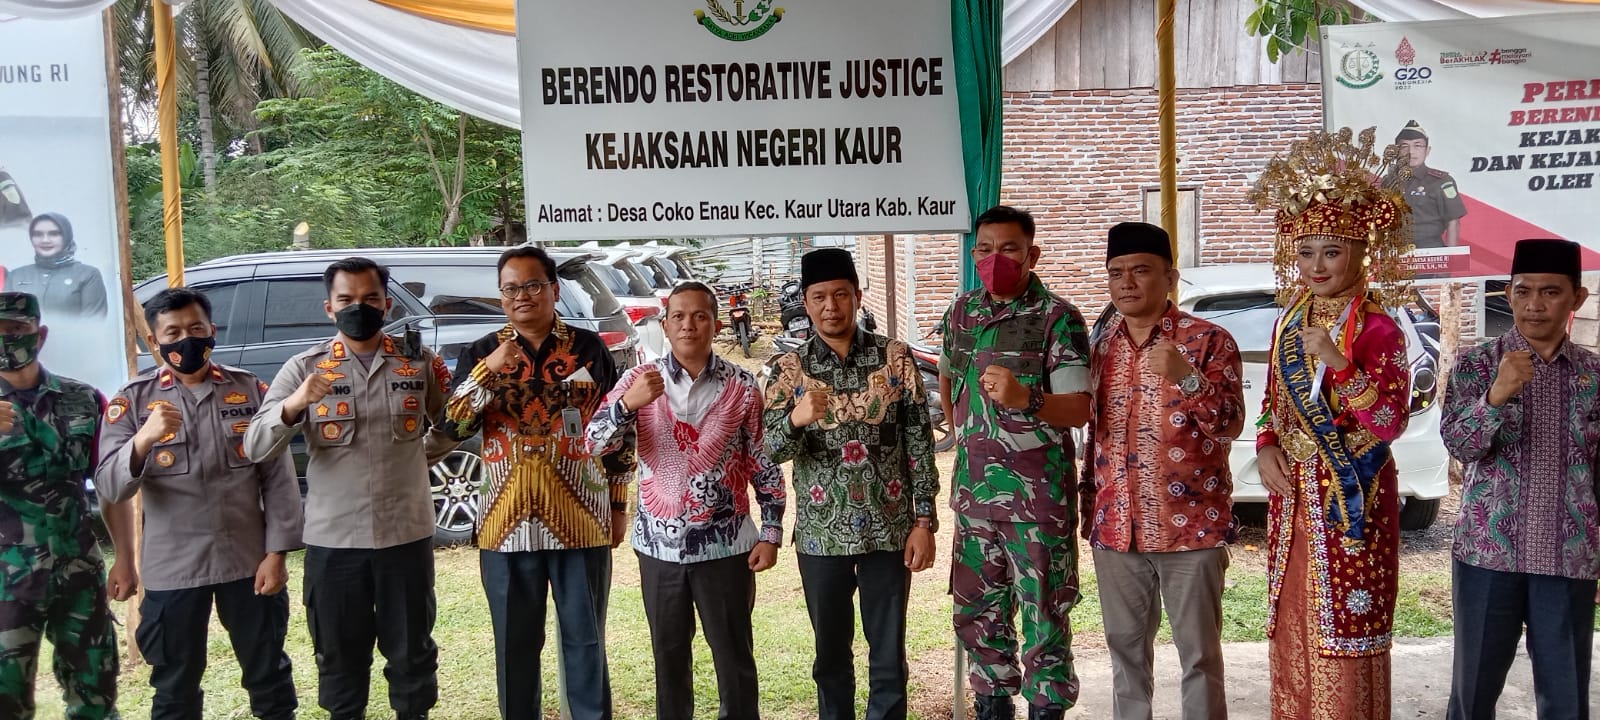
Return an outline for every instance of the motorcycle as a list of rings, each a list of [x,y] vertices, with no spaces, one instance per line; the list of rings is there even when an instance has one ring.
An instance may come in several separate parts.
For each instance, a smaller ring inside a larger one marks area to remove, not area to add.
[[[723,291],[728,300],[730,326],[739,343],[746,359],[752,357],[750,345],[756,334],[754,327],[749,300],[751,285],[746,284],[727,287]]]

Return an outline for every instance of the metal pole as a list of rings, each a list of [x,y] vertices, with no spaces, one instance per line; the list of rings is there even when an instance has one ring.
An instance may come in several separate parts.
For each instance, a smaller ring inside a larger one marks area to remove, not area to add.
[[[1160,154],[1161,224],[1168,234],[1174,261],[1178,258],[1179,229],[1178,224],[1176,122],[1176,93],[1174,32],[1177,0],[1158,0],[1157,35],[1159,75],[1158,102]]]
[[[166,266],[170,288],[184,285],[184,254],[182,233],[181,180],[178,155],[177,120],[176,45],[172,8],[165,0],[155,0],[151,5],[154,28],[158,94],[158,125],[162,173],[163,225],[165,234]]]

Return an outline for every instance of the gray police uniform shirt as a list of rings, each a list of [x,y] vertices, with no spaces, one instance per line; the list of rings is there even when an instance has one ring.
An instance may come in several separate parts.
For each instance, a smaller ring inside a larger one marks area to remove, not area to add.
[[[95,473],[96,490],[105,502],[123,502],[143,492],[142,577],[144,586],[155,591],[186,589],[253,578],[266,553],[300,549],[303,519],[297,475],[288,455],[257,464],[246,457],[243,445],[249,420],[258,411],[267,388],[255,375],[241,369],[213,364],[206,380],[197,388],[186,387],[168,367],[149,371],[127,384],[107,404],[102,425],[101,458]],[[133,465],[133,437],[158,405],[176,406],[182,417],[180,429],[151,447],[141,467]]]
[[[253,460],[263,460],[283,451],[297,432],[303,432],[309,451],[304,538],[307,545],[332,548],[380,549],[433,537],[435,522],[428,468],[460,444],[436,424],[450,391],[450,372],[441,359],[424,347],[415,360],[401,355],[394,340],[386,335],[368,367],[339,339],[329,339],[289,359],[274,379],[257,414],[249,422],[244,451]],[[310,406],[294,423],[284,423],[281,405],[312,372],[325,374],[333,383],[328,396]]]

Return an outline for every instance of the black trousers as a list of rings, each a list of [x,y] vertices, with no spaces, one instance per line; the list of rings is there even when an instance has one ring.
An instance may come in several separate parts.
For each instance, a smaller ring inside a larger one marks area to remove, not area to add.
[[[541,654],[545,641],[548,596],[554,595],[565,694],[571,720],[611,720],[613,711],[605,644],[605,625],[611,577],[611,547],[603,546],[591,548],[516,552],[480,551],[480,573],[488,603],[493,630],[500,708],[503,720],[538,720],[543,717],[541,706]]]
[[[865,718],[869,720],[903,720],[907,714],[907,687],[909,671],[905,643],[910,574],[901,551],[886,551],[846,556],[822,556],[798,554],[799,569],[815,640],[816,654],[812,673],[818,689],[818,715],[821,720],[854,720],[855,685],[853,651],[855,628],[854,594],[860,589],[862,630],[869,647],[868,658],[869,691]]]
[[[1534,684],[1538,720],[1587,720],[1589,716],[1589,691],[1596,588],[1596,581],[1489,570],[1456,561],[1453,568],[1454,642],[1453,682],[1447,713],[1449,720],[1492,720],[1508,672],[1516,655],[1524,625]]]
[[[690,720],[694,715],[692,642],[695,632],[695,615],[697,610],[718,677],[719,720],[755,720],[759,719],[757,674],[753,650],[752,614],[755,600],[755,573],[749,569],[747,552],[725,558],[688,564],[665,562],[638,552],[643,602],[651,636],[655,665],[656,691],[656,717],[660,720]]]
[[[424,714],[435,705],[438,696],[437,648],[431,636],[435,620],[434,563],[431,537],[407,544],[381,549],[340,549],[311,546],[306,547],[304,596],[308,625],[319,665],[319,704],[336,720],[364,717],[368,699],[374,641],[386,660],[385,671],[391,707],[402,716]]]
[[[298,705],[290,660],[284,650],[289,612],[288,591],[262,597],[254,593],[254,577],[220,584],[177,590],[147,590],[140,607],[141,620],[134,637],[140,651],[152,668],[149,681],[155,692],[150,717],[156,720],[199,720],[203,717],[201,681],[206,668],[208,629],[213,603],[242,669],[242,685],[247,690],[253,715],[264,720],[292,719]]]

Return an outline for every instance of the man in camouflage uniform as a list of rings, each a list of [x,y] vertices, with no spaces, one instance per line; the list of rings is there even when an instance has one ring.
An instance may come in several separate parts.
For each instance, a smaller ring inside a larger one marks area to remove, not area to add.
[[[1079,684],[1071,663],[1069,611],[1079,599],[1075,529],[1077,523],[1074,454],[1068,428],[1084,425],[1090,415],[1088,345],[1084,319],[1075,307],[1048,291],[1031,271],[1039,259],[1031,214],[1001,205],[979,216],[973,257],[984,287],[958,297],[941,322],[945,338],[939,366],[945,409],[960,435],[951,503],[958,517],[951,579],[955,631],[969,657],[978,720],[1012,719],[1014,695],[1021,694],[1028,704],[1030,719],[1058,720],[1077,699]],[[1019,606],[1022,613],[1019,672],[1019,642],[1012,622]]]
[[[1419,248],[1453,247],[1459,244],[1459,221],[1467,212],[1454,180],[1448,172],[1428,167],[1425,163],[1430,150],[1429,139],[1425,130],[1413,119],[1395,136],[1412,174],[1402,189],[1410,207],[1414,233],[1414,244]]]
[[[63,691],[67,718],[87,720],[114,716],[118,651],[108,604],[104,564],[91,529],[83,481],[94,470],[103,397],[89,385],[49,373],[36,362],[48,332],[39,322],[39,302],[32,294],[0,292],[0,719],[32,718],[34,711],[33,685],[41,639],[47,636],[54,648],[54,674]],[[126,506],[107,506],[106,515],[121,559],[132,525]],[[118,600],[131,596],[137,581],[128,562],[119,562],[112,575]]]

